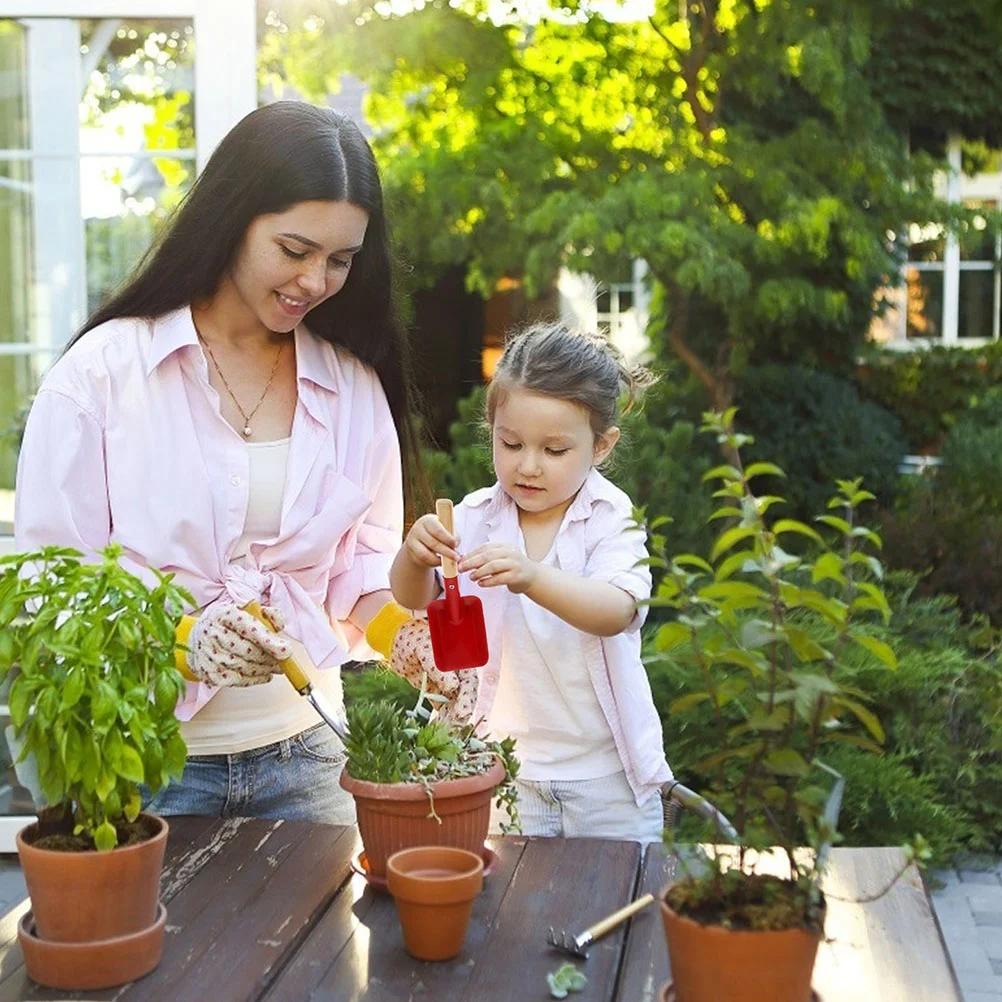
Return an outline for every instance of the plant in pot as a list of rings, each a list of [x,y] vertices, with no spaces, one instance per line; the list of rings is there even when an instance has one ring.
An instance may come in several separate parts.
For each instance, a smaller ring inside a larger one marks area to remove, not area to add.
[[[473,722],[461,726],[436,720],[431,704],[442,700],[422,689],[413,708],[407,711],[391,701],[363,699],[348,704],[347,761],[339,782],[355,798],[359,831],[365,849],[355,864],[371,883],[381,886],[386,882],[386,860],[396,851],[417,846],[447,845],[465,849],[484,857],[488,872],[493,855],[484,846],[489,824],[492,797],[506,811],[508,819],[502,826],[505,831],[518,831],[517,793],[513,781],[519,770],[513,739],[485,740],[478,737]]]
[[[19,770],[33,773],[38,820],[17,834],[18,850],[32,904],[18,931],[30,976],[41,983],[61,988],[109,987],[148,973],[160,959],[165,913],[159,902],[159,884],[167,833],[164,819],[141,813],[140,783],[154,793],[183,770],[186,751],[173,710],[184,683],[175,663],[175,626],[190,596],[157,571],[153,588],[120,566],[121,546],[111,545],[90,562],[75,550],[49,547],[0,559],[0,679],[7,688],[11,722],[8,732]]]
[[[661,902],[673,977],[672,998],[680,1002],[808,1002],[816,952],[823,933],[825,905],[820,883],[828,848],[835,838],[835,811],[825,810],[831,771],[824,764],[825,750],[842,741],[878,751],[885,735],[864,694],[847,683],[849,652],[854,646],[894,670],[897,660],[889,645],[866,632],[866,620],[891,614],[880,585],[879,536],[856,521],[857,507],[874,497],[855,481],[837,481],[838,493],[815,521],[837,535],[832,549],[812,525],[773,516],[769,510],[783,499],[754,493],[751,482],[762,476],[779,477],[784,473],[772,463],[741,464],[740,451],[751,439],[735,431],[733,411],[704,415],[704,430],[715,434],[729,462],[708,472],[705,479],[719,481],[717,517],[727,520],[707,559],[689,554],[669,558],[663,535],[652,537],[652,563],[664,573],[650,603],[676,611],[656,633],[657,658],[685,659],[697,668],[701,686],[674,701],[672,714],[706,713],[716,730],[718,750],[696,766],[708,797],[734,824],[736,843],[715,853],[662,892]],[[781,876],[753,872],[758,854],[774,846],[788,870]],[[710,843],[724,841],[720,827],[708,833]]]

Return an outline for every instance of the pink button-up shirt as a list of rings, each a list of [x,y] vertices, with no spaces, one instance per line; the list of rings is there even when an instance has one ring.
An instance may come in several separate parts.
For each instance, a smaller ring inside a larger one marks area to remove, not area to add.
[[[623,768],[639,805],[673,777],[664,755],[662,728],[641,656],[640,632],[648,607],[641,606],[626,632],[608,638],[582,633],[587,673],[610,728]],[[637,562],[647,557],[644,533],[632,528],[632,505],[627,495],[596,471],[592,470],[566,513],[554,541],[559,567],[568,574],[614,583],[639,601],[650,597],[651,581],[649,566]],[[517,548],[519,539],[518,507],[499,484],[468,495],[454,511],[454,525],[463,554],[486,542],[502,542]],[[461,593],[481,597],[490,658],[479,671],[477,700],[472,719],[488,719],[500,679],[503,617],[511,593],[505,587],[481,588],[465,574],[460,576]],[[579,633],[570,624],[562,624],[568,634]],[[569,641],[567,650],[576,649]]]
[[[173,573],[201,609],[217,600],[242,605],[253,599],[279,607],[286,617],[288,635],[302,643],[317,668],[331,668],[368,649],[347,618],[360,596],[388,587],[389,567],[402,539],[403,507],[399,440],[380,381],[373,370],[300,327],[295,331],[298,389],[278,536],[252,544],[243,561],[230,564],[231,554],[243,531],[248,502],[248,450],[242,438],[224,421],[188,307],[154,320],[115,319],[89,332],[47,372],[29,415],[19,460],[15,501],[15,543],[20,550],[54,543],[94,552],[115,541],[124,546],[128,566],[141,576],[146,566]],[[177,712],[182,720],[190,719],[216,690],[191,682]]]

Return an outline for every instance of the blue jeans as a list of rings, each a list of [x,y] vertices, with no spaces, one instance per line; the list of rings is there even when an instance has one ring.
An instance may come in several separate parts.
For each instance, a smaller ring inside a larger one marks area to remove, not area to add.
[[[563,781],[542,781],[518,779],[514,782],[519,796],[518,804],[523,835],[536,837],[595,838],[634,840],[644,843],[660,841],[664,825],[660,798],[656,793],[638,807],[624,772],[615,775],[589,780]],[[491,831],[498,832],[501,819],[507,821],[503,811],[493,806],[492,810]]]
[[[180,782],[171,784],[150,800],[148,790],[143,790],[144,809],[162,815],[203,815],[221,817],[238,816],[290,820],[303,820],[339,825],[355,825],[354,799],[337,783],[346,758],[342,743],[325,723],[320,723],[291,738],[263,747],[229,755],[189,756]]]

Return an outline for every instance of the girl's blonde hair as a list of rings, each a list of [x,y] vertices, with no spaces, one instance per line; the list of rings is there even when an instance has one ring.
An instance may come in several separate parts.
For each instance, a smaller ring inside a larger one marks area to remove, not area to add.
[[[570,401],[588,410],[592,431],[598,436],[614,425],[620,413],[627,413],[637,401],[645,388],[656,380],[644,366],[627,367],[620,352],[605,336],[575,331],[560,323],[537,323],[510,335],[486,393],[486,417],[491,426],[497,409],[512,389],[521,389]]]

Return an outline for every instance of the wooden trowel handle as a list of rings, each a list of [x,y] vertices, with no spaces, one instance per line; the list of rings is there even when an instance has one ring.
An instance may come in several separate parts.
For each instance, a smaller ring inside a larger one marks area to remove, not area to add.
[[[304,695],[311,690],[312,684],[305,672],[294,658],[289,658],[279,662],[283,672],[297,690]],[[259,603],[254,600],[242,608],[263,624],[272,632],[276,632],[274,625],[265,615]]]
[[[450,534],[454,533],[453,510],[453,501],[446,499],[436,499],[436,515],[446,530]],[[442,562],[443,575],[448,578],[456,578],[458,573],[456,561],[443,555]]]

